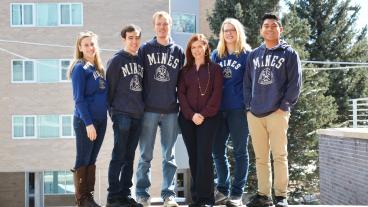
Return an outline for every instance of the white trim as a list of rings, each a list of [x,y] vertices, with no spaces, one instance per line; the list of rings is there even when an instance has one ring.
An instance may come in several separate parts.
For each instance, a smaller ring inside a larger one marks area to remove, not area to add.
[[[60,122],[59,131],[60,138],[75,138],[75,135],[73,133],[74,130],[73,125],[73,115],[67,114],[61,114],[63,115],[59,115],[59,124]],[[62,132],[63,126],[62,118],[64,117],[70,117],[71,123],[70,121],[71,126],[70,124],[71,131],[70,132],[71,136],[63,136]]]
[[[33,139],[37,138],[37,117],[34,115],[12,115],[12,139]],[[14,119],[19,117],[22,118],[23,126],[22,124],[23,136],[21,137],[15,137],[14,134]],[[27,117],[31,117],[34,118],[34,136],[26,136],[26,125],[25,120]]]
[[[36,14],[35,9],[35,3],[10,3],[10,27],[33,27],[35,26],[35,22],[36,18],[35,19]],[[19,25],[13,25],[13,21],[12,20],[13,15],[12,6],[15,5],[21,5],[21,24]],[[29,24],[25,25],[24,22],[24,6],[26,5],[31,5],[32,7],[32,24]]]

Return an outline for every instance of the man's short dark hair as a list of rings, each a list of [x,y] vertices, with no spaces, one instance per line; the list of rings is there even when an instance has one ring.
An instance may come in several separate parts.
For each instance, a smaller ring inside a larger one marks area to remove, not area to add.
[[[126,37],[126,33],[129,32],[137,32],[139,33],[139,37],[141,37],[141,28],[139,26],[132,24],[130,24],[124,27],[123,28],[121,31],[121,37],[125,39]]]
[[[277,24],[281,27],[282,27],[282,25],[279,17],[273,13],[265,13],[262,18],[261,24],[261,28],[263,24],[266,19],[271,19],[276,20]]]

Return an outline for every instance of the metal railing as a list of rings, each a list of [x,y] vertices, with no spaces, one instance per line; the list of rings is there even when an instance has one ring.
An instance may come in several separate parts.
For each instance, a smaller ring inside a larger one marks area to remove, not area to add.
[[[359,98],[357,99],[350,99],[349,102],[350,107],[351,105],[351,110],[348,110],[352,112],[353,113],[349,116],[352,118],[349,122],[351,122],[348,124],[354,128],[368,128],[368,98]]]

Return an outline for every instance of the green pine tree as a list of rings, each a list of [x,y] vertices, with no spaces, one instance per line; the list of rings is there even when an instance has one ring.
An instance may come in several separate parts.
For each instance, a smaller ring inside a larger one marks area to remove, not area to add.
[[[360,6],[356,6],[352,4],[351,0],[332,0],[328,1],[312,0],[297,0],[295,4],[297,13],[300,18],[308,20],[311,27],[311,33],[309,41],[306,42],[305,46],[310,55],[310,60],[333,61],[341,61],[366,62],[368,58],[367,26],[360,30],[355,28],[356,21],[360,10]],[[326,91],[326,95],[330,95],[334,97],[338,105],[338,124],[343,125],[347,125],[350,118],[348,100],[354,98],[367,97],[368,85],[366,68],[360,69],[332,70],[327,72],[330,83],[329,89]],[[323,67],[339,67],[347,65],[331,65]]]

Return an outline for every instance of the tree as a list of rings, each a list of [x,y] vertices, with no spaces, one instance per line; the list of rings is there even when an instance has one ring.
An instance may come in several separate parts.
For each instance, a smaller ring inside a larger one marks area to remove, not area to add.
[[[367,26],[360,30],[355,28],[357,17],[360,10],[360,6],[352,5],[351,0],[296,0],[295,7],[297,13],[300,18],[308,20],[311,27],[311,35],[305,46],[310,55],[310,60],[335,61],[350,61],[359,62],[368,60]],[[329,89],[326,91],[326,95],[330,95],[334,97],[338,106],[338,118],[337,123],[346,125],[350,115],[348,101],[349,99],[354,98],[367,97],[368,85],[367,74],[364,70],[358,69],[352,70],[332,70],[327,72],[330,83]],[[328,67],[347,66],[345,65],[332,65]]]

